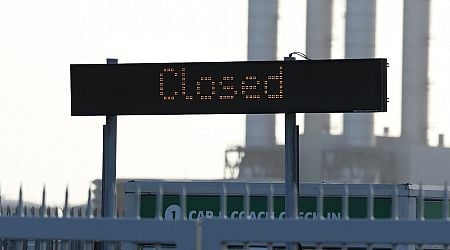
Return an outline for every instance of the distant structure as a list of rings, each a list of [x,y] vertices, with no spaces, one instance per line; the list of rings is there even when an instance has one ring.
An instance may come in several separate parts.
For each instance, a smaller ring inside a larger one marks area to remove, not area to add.
[[[444,147],[444,136],[439,135],[439,147],[430,147],[427,142],[428,116],[428,50],[430,15],[430,0],[404,0],[403,30],[402,126],[401,138],[389,137],[389,129],[385,127],[383,136],[376,137],[373,132],[374,121],[372,114],[344,114],[344,134],[332,136],[329,132],[329,114],[305,114],[305,126],[304,133],[300,138],[300,180],[304,182],[388,183],[421,182],[425,184],[441,184],[445,181],[450,181],[450,172],[447,167],[450,160],[450,149]],[[233,169],[240,179],[255,179],[278,180],[284,178],[284,145],[274,145],[274,126],[271,119],[264,125],[265,120],[249,119],[248,115],[246,133],[246,146],[239,148],[239,155],[232,165],[228,160],[227,170]],[[346,30],[346,58],[374,57],[375,39],[376,0],[347,0],[347,7],[345,24]],[[332,20],[331,19],[332,1],[326,0],[307,0],[307,11],[306,55],[314,59],[325,59],[330,58]],[[249,0],[249,59],[263,59],[251,54],[264,53],[257,49],[263,47],[262,43],[271,39],[261,39],[266,36],[271,37],[276,33],[276,23],[276,19],[271,17],[276,16],[276,1],[255,1]],[[276,43],[266,43],[266,52],[270,49],[276,50]],[[266,24],[270,20],[272,25]],[[250,42],[256,40],[261,43]]]
[[[284,156],[283,146],[276,145],[275,130],[275,115],[270,114],[268,115],[246,115],[246,132],[245,149],[239,148],[229,150],[226,154],[226,161],[228,164],[226,167],[226,172],[230,173],[229,177],[236,178],[238,173],[239,179],[259,179],[264,180],[269,176],[275,179],[284,179],[284,167],[277,168],[273,166],[283,166]],[[248,29],[248,60],[275,60],[277,57],[276,53],[277,49],[278,0],[249,0]],[[238,153],[238,157],[232,164],[229,159],[230,155]],[[237,166],[239,166],[239,171],[235,171]]]
[[[129,181],[135,179],[117,179],[116,182],[116,193],[117,209],[118,217],[122,217],[124,210],[124,200],[125,196],[124,191],[125,184]],[[101,179],[97,179],[91,182],[96,186],[94,188],[92,192],[93,194],[92,204],[93,202],[93,208],[98,211],[101,211],[102,207],[102,181]]]

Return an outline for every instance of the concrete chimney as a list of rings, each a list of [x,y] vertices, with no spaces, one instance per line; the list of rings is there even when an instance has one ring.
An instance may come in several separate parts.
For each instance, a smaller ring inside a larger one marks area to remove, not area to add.
[[[278,3],[278,0],[249,0],[248,33],[248,60],[272,60],[276,59],[277,43]],[[275,134],[275,115],[246,115],[246,147],[251,148],[272,147],[276,145]]]
[[[430,0],[406,0],[404,4],[403,43],[403,60],[402,83],[402,121],[401,136],[410,143],[417,144],[427,144],[428,93],[428,58],[429,36]]]
[[[370,58],[374,57],[375,47],[375,36],[376,0],[347,0],[346,21],[346,29],[345,50],[346,58]],[[374,146],[375,142],[375,137],[373,133],[373,127],[374,121],[373,114],[354,114],[348,113],[344,115],[344,137],[347,145],[352,146],[362,146],[360,147]]]
[[[331,41],[332,19],[332,5],[333,1],[329,0],[307,0],[307,16],[306,39],[306,55],[313,59],[329,59],[331,56]],[[305,113],[305,127],[304,131],[305,135],[310,135],[325,134],[329,133],[329,114],[325,113]]]

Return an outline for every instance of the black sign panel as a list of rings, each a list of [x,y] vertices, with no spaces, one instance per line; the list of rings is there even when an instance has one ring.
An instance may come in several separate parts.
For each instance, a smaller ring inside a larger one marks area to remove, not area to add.
[[[233,114],[238,113],[247,114],[270,113],[363,112],[379,112],[386,111],[386,59],[346,59],[340,60],[274,61],[226,62],[176,63],[120,64],[71,65],[71,100],[72,116],[90,115],[148,115],[171,114]]]

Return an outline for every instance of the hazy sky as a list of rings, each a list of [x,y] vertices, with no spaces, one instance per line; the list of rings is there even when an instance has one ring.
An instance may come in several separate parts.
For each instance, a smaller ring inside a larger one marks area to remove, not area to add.
[[[0,184],[2,194],[9,199],[16,199],[20,183],[24,185],[24,195],[27,200],[39,201],[42,187],[46,183],[49,203],[63,203],[65,185],[69,185],[72,203],[85,202],[90,181],[101,176],[102,128],[105,117],[70,117],[70,88],[69,65],[73,63],[105,63],[107,57],[118,58],[121,63],[138,62],[215,61],[246,60],[248,3],[244,0],[126,0],[84,0],[70,1],[50,0],[34,1],[30,0],[16,1],[0,0],[0,132]],[[205,116],[129,116],[118,118],[117,176],[141,178],[223,178],[224,152],[228,146],[244,143],[245,115],[209,115]],[[449,1],[433,0],[432,5],[430,64],[430,143],[435,144],[438,132],[450,135],[450,121],[446,93],[450,93],[448,62],[450,56]],[[402,0],[379,0],[377,8],[377,57],[387,57],[390,64],[388,80],[389,112],[376,115],[375,132],[381,134],[384,126],[390,127],[392,136],[400,136]],[[293,51],[305,51],[306,0],[280,0],[279,13],[278,59]],[[334,0],[333,58],[344,57],[344,28],[345,0]],[[277,115],[277,140],[283,144],[283,116]],[[342,131],[341,115],[333,115],[332,133]]]

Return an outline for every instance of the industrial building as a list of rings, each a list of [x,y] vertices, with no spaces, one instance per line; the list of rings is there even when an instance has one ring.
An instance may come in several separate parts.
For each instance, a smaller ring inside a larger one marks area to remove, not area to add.
[[[438,147],[429,146],[427,140],[428,118],[428,64],[430,13],[430,0],[409,0],[404,2],[403,20],[402,121],[400,137],[389,137],[389,128],[385,128],[383,136],[374,136],[374,114],[344,114],[343,135],[330,135],[330,115],[325,113],[317,114],[305,114],[304,134],[300,135],[299,158],[301,182],[375,183],[411,183],[440,184],[450,180],[450,174],[447,165],[450,160],[450,149],[444,146],[444,137],[440,134]],[[259,181],[282,181],[284,177],[284,145],[277,145],[275,137],[275,115],[247,115],[245,146],[239,145],[229,148],[225,153],[225,178],[232,179]],[[376,1],[368,0],[347,0],[345,23],[345,58],[370,58],[375,56],[376,10]],[[249,0],[248,29],[248,60],[275,60],[277,48],[278,0]],[[332,1],[328,0],[307,1],[306,55],[313,59],[329,59],[331,55],[332,23]],[[124,211],[121,204],[123,185],[127,180],[117,180],[118,211]],[[94,194],[95,207],[100,207],[101,181],[96,179]]]
[[[404,2],[403,20],[402,113],[401,137],[389,137],[389,129],[385,127],[383,136],[374,136],[374,114],[344,114],[343,135],[333,135],[329,133],[330,114],[305,114],[304,133],[300,137],[299,155],[300,169],[300,181],[305,182],[389,183],[410,183],[441,184],[450,179],[450,172],[447,165],[450,160],[450,149],[444,146],[444,137],[440,134],[438,147],[430,147],[427,141],[428,119],[428,64],[430,13],[430,0],[409,0]],[[284,176],[284,146],[275,144],[275,115],[247,115],[245,147],[232,147],[226,153],[225,174],[228,178],[268,180],[282,180]],[[370,58],[375,56],[376,10],[376,1],[368,0],[347,0],[345,20],[345,58]],[[249,0],[248,60],[276,60],[277,12],[277,0],[263,1]],[[307,1],[306,55],[313,59],[329,59],[331,55],[332,7],[333,1],[325,0]]]

